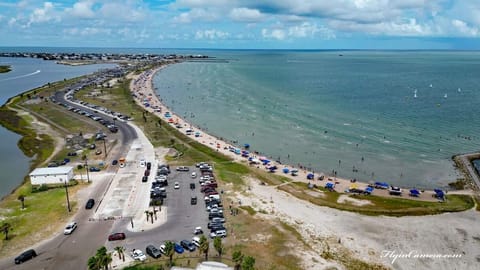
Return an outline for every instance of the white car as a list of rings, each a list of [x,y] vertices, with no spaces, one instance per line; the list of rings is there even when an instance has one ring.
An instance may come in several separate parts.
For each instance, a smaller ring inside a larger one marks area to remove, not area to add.
[[[140,167],[145,167],[146,166],[146,162],[145,159],[141,159],[140,162]]]
[[[75,222],[71,222],[69,223],[68,223],[64,231],[64,234],[67,235],[71,234],[77,227],[77,223]]]
[[[192,178],[196,178],[197,174],[196,176],[196,172],[192,172],[191,176]]]
[[[180,186],[179,182],[175,182],[174,187],[174,189],[179,189],[180,187]]]
[[[147,258],[145,254],[140,250],[138,249],[134,249],[131,253],[132,256],[134,260],[143,261],[145,261]]]

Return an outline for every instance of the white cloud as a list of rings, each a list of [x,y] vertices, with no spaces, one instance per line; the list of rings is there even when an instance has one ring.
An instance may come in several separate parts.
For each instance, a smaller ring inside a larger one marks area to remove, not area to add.
[[[333,21],[329,24],[334,28],[346,32],[353,32],[364,33],[374,35],[402,36],[423,36],[434,35],[434,33],[429,25],[425,25],[419,24],[415,18],[409,18],[401,21],[395,22],[385,22],[366,24],[344,21]]]
[[[231,35],[227,32],[225,32],[213,29],[209,29],[211,30],[200,30],[195,33],[195,39],[206,39],[211,40],[224,39],[230,36]]]
[[[106,19],[110,20],[128,22],[138,22],[142,21],[147,17],[148,11],[144,9],[141,5],[137,6],[133,1],[128,1],[124,3],[116,2],[108,2],[102,5],[99,10],[102,17],[102,19]]]
[[[455,20],[452,20],[452,25],[463,35],[468,36],[475,37],[479,35],[479,28],[475,27],[471,27],[465,22],[457,19],[453,19]]]
[[[229,15],[232,20],[240,22],[257,22],[263,20],[266,16],[260,12],[260,11],[256,9],[242,8],[234,8],[230,13]]]
[[[196,9],[193,9],[188,12],[181,13],[180,15],[174,17],[173,20],[174,23],[184,23],[184,24],[193,22],[204,21],[209,22],[217,20],[219,16],[216,11],[212,10],[207,10],[199,8],[194,8]]]
[[[43,23],[51,21],[60,21],[60,17],[55,13],[54,6],[52,2],[44,2],[44,4],[42,8],[38,8],[34,9],[32,13],[30,15],[29,20],[27,24],[27,26],[29,26],[34,23]]]
[[[96,15],[92,9],[94,2],[90,0],[86,0],[88,1],[83,1],[77,2],[74,4],[72,8],[68,8],[67,7],[66,12],[75,17],[80,18],[92,18]]]
[[[284,29],[274,29],[270,30],[263,28],[265,29],[262,29],[261,33],[264,38],[269,39],[283,40],[285,39],[287,35]]]

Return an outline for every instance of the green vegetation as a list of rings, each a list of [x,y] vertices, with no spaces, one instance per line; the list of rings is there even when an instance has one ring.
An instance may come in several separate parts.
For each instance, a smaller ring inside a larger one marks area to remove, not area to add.
[[[0,65],[0,73],[6,73],[11,71],[11,66],[5,65]]]
[[[252,216],[256,214],[256,211],[250,206],[239,206],[239,208],[245,210],[248,214]]]
[[[94,270],[109,269],[109,266],[112,261],[112,254],[107,252],[107,250],[103,245],[102,247],[98,249],[95,256],[90,257],[87,263],[88,269],[89,270]]]
[[[322,187],[318,188],[320,196],[314,196],[310,193],[307,193],[308,188],[306,183],[300,182],[294,182],[290,184],[278,187],[279,189],[290,193],[300,199],[305,200],[318,205],[325,206],[367,215],[409,216],[416,215],[423,215],[436,214],[446,212],[455,212],[467,210],[474,206],[474,202],[471,196],[467,195],[448,195],[446,202],[429,202],[416,200],[412,200],[400,198],[381,197],[372,195],[366,196],[358,195],[352,197],[371,202],[371,204],[360,206],[349,204],[342,204],[337,202],[341,193],[333,192],[328,191]]]
[[[452,188],[454,188],[456,190],[461,190],[465,189],[466,184],[467,186],[467,181],[465,179],[461,178],[459,179],[457,179],[457,181],[449,183],[448,185]]]

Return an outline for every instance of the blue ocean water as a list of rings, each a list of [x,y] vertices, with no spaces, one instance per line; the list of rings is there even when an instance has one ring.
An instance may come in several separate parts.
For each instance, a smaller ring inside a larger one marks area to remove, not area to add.
[[[453,166],[451,156],[462,152],[478,151],[480,144],[478,119],[480,94],[480,52],[371,51],[209,51],[207,55],[229,60],[228,63],[189,62],[172,65],[157,74],[154,82],[157,92],[165,104],[188,120],[217,136],[243,144],[248,143],[256,150],[284,163],[304,166],[330,174],[335,170],[339,176],[359,179],[363,181],[380,180],[407,187],[433,187],[444,186],[459,177]]]

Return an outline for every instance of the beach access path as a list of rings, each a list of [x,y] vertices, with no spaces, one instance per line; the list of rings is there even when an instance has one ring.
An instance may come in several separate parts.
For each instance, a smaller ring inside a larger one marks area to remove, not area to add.
[[[231,158],[237,162],[248,164],[248,160],[240,155],[236,154],[228,149],[230,147],[239,148],[205,132],[200,128],[186,121],[173,111],[170,111],[168,107],[160,101],[160,99],[154,91],[153,82],[153,78],[157,72],[161,71],[166,65],[154,69],[146,71],[138,75],[128,77],[132,79],[130,89],[136,98],[135,101],[146,110],[156,115],[164,120],[168,120],[164,115],[165,112],[170,112],[171,117],[174,121],[175,125],[201,132],[200,137],[191,136],[192,139],[209,147]],[[334,182],[336,191],[342,193],[353,186],[359,189],[365,189],[369,184],[357,181],[353,183],[348,179],[331,176],[319,172],[315,172],[314,180],[308,180],[307,175],[312,172],[289,165],[285,164],[280,164],[272,160],[269,165],[277,166],[278,170],[273,173],[290,178],[292,181],[310,183],[322,186],[329,182]],[[429,201],[439,201],[434,196],[435,192],[432,190],[426,190],[420,193],[419,197],[412,197],[408,196],[408,190],[404,190],[403,197],[414,200]],[[386,197],[392,197],[386,189],[375,189],[373,193],[374,195]],[[283,173],[282,168],[287,168],[291,171],[293,169],[298,169],[298,176]],[[325,175],[324,181],[317,180],[319,175]],[[268,171],[263,165],[254,165],[260,169],[264,169]],[[144,105],[148,102],[148,106]],[[459,193],[465,193],[464,191]]]

